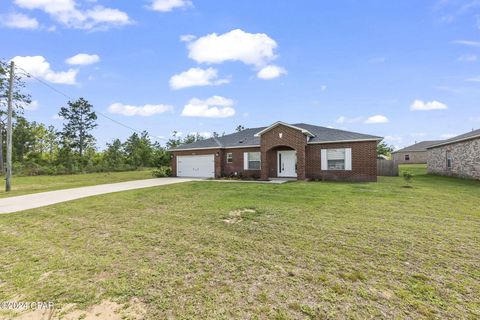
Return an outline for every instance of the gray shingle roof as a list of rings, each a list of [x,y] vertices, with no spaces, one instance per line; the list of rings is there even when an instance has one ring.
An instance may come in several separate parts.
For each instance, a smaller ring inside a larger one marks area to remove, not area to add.
[[[392,153],[405,152],[415,152],[426,151],[428,147],[443,142],[443,140],[434,140],[430,141],[422,141],[417,143],[395,151]]]
[[[268,127],[259,127],[257,128],[251,128],[231,134],[226,135],[216,138],[211,138],[198,141],[193,143],[181,145],[170,150],[200,149],[207,148],[223,148],[256,146],[260,146],[260,137],[256,137],[255,134]],[[381,140],[381,137],[335,129],[301,123],[291,125],[307,130],[314,135],[309,141],[309,143],[334,142],[362,140]]]
[[[467,133],[459,135],[449,139],[441,141],[437,144],[427,147],[427,149],[433,148],[439,146],[441,146],[471,139],[476,138],[480,138],[480,129],[478,129]]]

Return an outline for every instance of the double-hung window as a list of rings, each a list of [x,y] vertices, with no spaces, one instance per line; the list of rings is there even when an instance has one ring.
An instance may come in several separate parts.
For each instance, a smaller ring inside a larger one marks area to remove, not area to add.
[[[351,148],[337,148],[333,149],[321,149],[321,170],[352,170],[352,152]]]
[[[452,167],[452,158],[451,153],[452,152],[448,151],[446,153],[446,164],[448,169],[451,169]]]
[[[245,152],[244,155],[244,169],[247,170],[260,170],[261,168],[261,153],[259,152]]]
[[[228,163],[232,163],[233,161],[233,153],[227,153],[226,156],[226,162]]]

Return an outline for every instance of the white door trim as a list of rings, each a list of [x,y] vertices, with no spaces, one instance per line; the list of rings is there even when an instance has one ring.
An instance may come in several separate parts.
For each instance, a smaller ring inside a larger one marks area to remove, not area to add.
[[[277,152],[277,177],[297,177],[296,167],[296,163],[297,159],[295,150],[281,150]]]

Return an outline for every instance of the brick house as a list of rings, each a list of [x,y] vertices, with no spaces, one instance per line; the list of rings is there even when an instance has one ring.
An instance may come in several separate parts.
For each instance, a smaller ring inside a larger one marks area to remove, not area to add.
[[[434,140],[432,141],[423,141],[416,143],[412,145],[396,151],[392,152],[392,159],[395,163],[400,164],[427,164],[427,147],[441,143],[444,140]]]
[[[282,122],[277,122],[267,127],[252,128],[220,137],[216,137],[178,146],[170,150],[172,154],[171,162],[173,175],[181,177],[218,177],[227,176],[250,177],[264,180],[281,177],[296,178],[300,180],[311,179],[337,180],[348,181],[376,181],[376,150],[377,144],[383,138],[375,136],[317,126],[302,123],[298,124],[289,124]]]
[[[473,179],[480,179],[480,129],[448,139],[427,148],[427,169],[429,173]]]

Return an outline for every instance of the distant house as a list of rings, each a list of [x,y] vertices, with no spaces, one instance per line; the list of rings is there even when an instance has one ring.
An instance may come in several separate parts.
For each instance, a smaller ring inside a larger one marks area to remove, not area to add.
[[[392,159],[398,164],[408,164],[406,163],[415,164],[420,164],[427,163],[427,147],[440,143],[443,140],[435,140],[433,141],[423,141],[404,148],[396,151],[392,152]]]
[[[354,181],[376,181],[377,177],[376,149],[378,142],[383,139],[377,136],[334,129],[301,123],[295,124],[277,122],[267,127],[251,128],[235,133],[203,140],[188,144],[181,145],[171,150],[173,175],[181,177],[220,177],[224,176],[241,177],[252,177],[264,180],[283,177],[296,178],[300,180],[311,179]]]
[[[427,148],[428,152],[427,159],[428,172],[437,174],[475,179],[480,179],[480,129],[478,129],[440,142]]]

